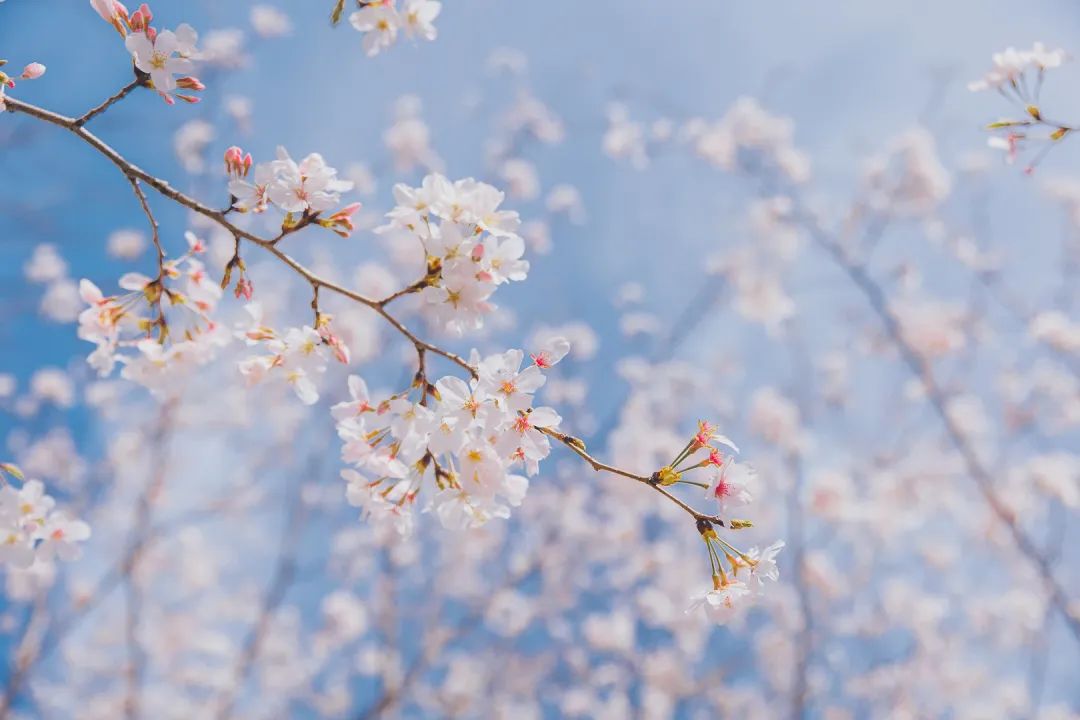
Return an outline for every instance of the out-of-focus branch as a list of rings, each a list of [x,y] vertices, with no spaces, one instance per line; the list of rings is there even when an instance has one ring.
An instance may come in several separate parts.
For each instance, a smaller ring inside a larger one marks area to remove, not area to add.
[[[129,543],[131,549],[123,572],[127,580],[125,612],[125,637],[128,650],[127,693],[124,705],[126,716],[133,720],[140,715],[140,698],[146,659],[138,638],[142,604],[142,593],[138,583],[138,566],[147,548],[152,531],[151,525],[154,504],[163,487],[167,477],[168,436],[171,430],[172,418],[175,411],[175,403],[169,402],[162,407],[157,427],[153,435],[152,442],[160,457],[154,462],[154,475],[138,498]]]
[[[806,715],[809,670],[813,645],[813,616],[806,576],[804,511],[802,495],[805,476],[801,455],[797,452],[791,452],[787,459],[789,472],[794,481],[789,497],[788,512],[788,542],[792,549],[793,582],[798,600],[802,624],[797,633],[794,678],[791,695],[791,718],[798,720]]]
[[[58,620],[49,618],[44,593],[36,605],[26,631],[14,655],[14,664],[8,676],[0,706],[0,717],[6,717],[23,688],[31,670],[56,649],[66,636],[125,579],[133,583],[132,574],[139,559],[148,547],[153,535],[150,525],[153,501],[165,480],[167,463],[160,461],[155,463],[158,470],[139,498],[135,517],[121,561],[95,585],[84,601],[68,615]],[[129,646],[129,682],[125,710],[128,717],[137,717],[137,689],[141,681],[138,668],[140,652],[134,640],[138,611],[130,596],[126,614],[127,639]],[[175,405],[166,402],[159,414],[152,441],[162,455],[172,428]]]
[[[880,320],[890,341],[897,349],[903,362],[921,384],[930,405],[943,424],[947,437],[960,456],[979,493],[990,509],[994,517],[1006,528],[1016,548],[1029,562],[1044,584],[1053,604],[1061,613],[1072,634],[1080,642],[1080,619],[1071,611],[1068,597],[1053,571],[1051,563],[1036,545],[1032,538],[1021,528],[1014,514],[996,491],[991,474],[984,465],[967,437],[948,411],[948,396],[938,383],[929,363],[905,338],[898,320],[889,307],[887,295],[880,285],[871,277],[864,265],[852,260],[844,250],[821,226],[815,217],[802,211],[799,216],[811,237],[841,269],[862,294]]]
[[[296,577],[298,540],[307,515],[306,506],[299,497],[300,481],[293,481],[293,492],[286,494],[286,526],[282,536],[272,578],[263,595],[257,619],[244,642],[242,650],[233,669],[233,676],[231,681],[218,699],[215,717],[222,720],[233,717],[237,697],[241,692],[254,668],[276,612]]]
[[[451,632],[439,635],[434,642],[425,643],[423,648],[407,669],[400,684],[383,692],[378,699],[356,716],[355,720],[371,720],[382,717],[403,698],[412,685],[439,655],[443,648],[450,643],[467,635],[478,627],[484,619],[491,605],[491,599],[495,598],[503,590],[515,588],[527,581],[540,569],[541,562],[538,556],[534,561],[505,580],[500,589],[488,594],[489,602],[477,605],[457,624]]]

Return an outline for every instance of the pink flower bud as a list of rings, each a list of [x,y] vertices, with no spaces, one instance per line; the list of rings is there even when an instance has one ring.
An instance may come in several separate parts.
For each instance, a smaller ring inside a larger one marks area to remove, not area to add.
[[[253,294],[253,285],[249,279],[245,278],[241,278],[237,283],[235,290],[235,297],[239,298],[242,297],[246,300],[251,301]]]
[[[111,23],[113,19],[114,11],[112,0],[90,0],[90,5],[99,15],[104,20]]]
[[[243,165],[244,162],[242,149],[236,146],[231,146],[225,151],[224,156],[225,171],[227,175],[234,175],[238,177],[246,174]]]
[[[319,224],[332,230],[342,237],[348,237],[355,228],[352,217],[361,207],[361,203],[357,202],[348,205],[342,208],[327,218],[319,221]]]
[[[200,91],[205,90],[205,85],[201,81],[194,77],[188,76],[184,76],[176,78],[176,83],[178,87],[189,90]]]
[[[39,78],[46,73],[46,66],[40,63],[34,62],[25,66],[21,76],[25,80],[31,80]]]
[[[115,0],[90,0],[91,6],[104,20],[112,25],[122,36],[126,36],[127,30],[125,24],[129,22],[128,12],[125,6],[121,3]]]
[[[348,348],[340,338],[332,331],[328,323],[319,326],[318,331],[325,344],[331,348],[336,360],[343,364],[348,364],[350,360],[350,352]]]

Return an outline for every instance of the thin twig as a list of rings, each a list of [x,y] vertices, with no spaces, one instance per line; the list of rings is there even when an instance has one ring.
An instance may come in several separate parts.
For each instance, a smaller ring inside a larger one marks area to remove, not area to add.
[[[73,123],[76,127],[81,127],[95,117],[103,113],[114,104],[120,101],[136,88],[143,84],[141,79],[137,78],[122,88],[122,89],[112,96],[80,117],[74,120]]]
[[[653,476],[640,475],[606,464],[589,454],[585,448],[584,444],[580,439],[549,428],[538,427],[537,430],[559,441],[583,459],[597,472],[604,471],[646,484],[670,500],[693,517],[697,521],[706,521],[722,527],[726,526],[724,520],[719,516],[702,513],[683,501],[654,480]]]

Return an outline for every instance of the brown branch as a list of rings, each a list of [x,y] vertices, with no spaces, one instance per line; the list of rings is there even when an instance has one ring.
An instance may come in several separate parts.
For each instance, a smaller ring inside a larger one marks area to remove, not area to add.
[[[219,697],[215,717],[219,720],[226,720],[234,715],[237,698],[251,673],[259,656],[277,610],[295,579],[297,570],[297,547],[306,514],[305,505],[298,496],[300,485],[296,482],[292,493],[286,493],[286,529],[282,537],[272,578],[263,595],[258,616],[247,637],[233,669],[233,679]]]
[[[583,442],[579,438],[548,428],[537,427],[536,429],[562,443],[583,459],[597,472],[603,471],[631,479],[649,486],[670,500],[693,517],[697,521],[705,521],[722,527],[726,527],[724,520],[719,516],[702,513],[679,498],[654,480],[654,476],[639,475],[602,462],[588,453]]]
[[[160,238],[160,231],[159,224],[152,212],[145,194],[139,185],[139,180],[129,175],[125,175],[132,187],[133,191],[137,198],[143,211],[147,218],[151,229],[151,238],[157,254],[157,259],[159,270],[159,281],[164,273],[163,267],[165,258],[165,253]]]
[[[441,356],[469,372],[471,377],[477,378],[477,369],[462,357],[422,339],[384,307],[398,297],[421,289],[428,281],[427,277],[400,291],[380,300],[373,299],[320,277],[277,247],[278,242],[287,235],[314,221],[314,215],[305,214],[295,227],[284,229],[275,238],[265,239],[239,227],[227,219],[228,210],[216,210],[174,188],[165,181],[139,168],[95,135],[87,130],[76,120],[15,99],[7,99],[7,110],[18,112],[68,130],[102,154],[122,172],[131,184],[151,223],[156,235],[157,227],[137,181],[143,182],[165,197],[215,222],[238,239],[244,239],[265,250],[306,280],[316,296],[320,289],[325,289],[371,308],[399,333],[411,342],[422,357],[425,351]],[[648,476],[642,476],[605,464],[588,454],[580,440],[550,429],[540,429],[564,444],[585,460],[597,471],[602,470],[647,484],[688,513],[697,521],[726,526],[721,518],[699,512]],[[156,244],[161,258],[163,254],[160,245]]]
[[[7,111],[21,113],[68,130],[95,149],[113,163],[130,181],[140,180],[163,196],[213,221],[234,235],[261,247],[298,274],[314,287],[320,287],[372,308],[400,333],[417,346],[443,357],[459,366],[475,377],[475,369],[460,356],[422,340],[382,306],[381,302],[322,278],[276,247],[277,242],[285,233],[271,239],[262,238],[237,226],[226,218],[226,211],[216,210],[198,201],[173,187],[167,182],[150,174],[129,161],[95,135],[78,124],[76,120],[12,98],[6,98]]]

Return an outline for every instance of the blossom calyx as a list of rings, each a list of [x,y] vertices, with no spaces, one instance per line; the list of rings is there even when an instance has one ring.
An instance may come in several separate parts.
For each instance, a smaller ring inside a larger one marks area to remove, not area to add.
[[[669,486],[678,482],[681,478],[681,474],[670,466],[665,466],[655,473],[650,479],[651,482],[664,486]]]

